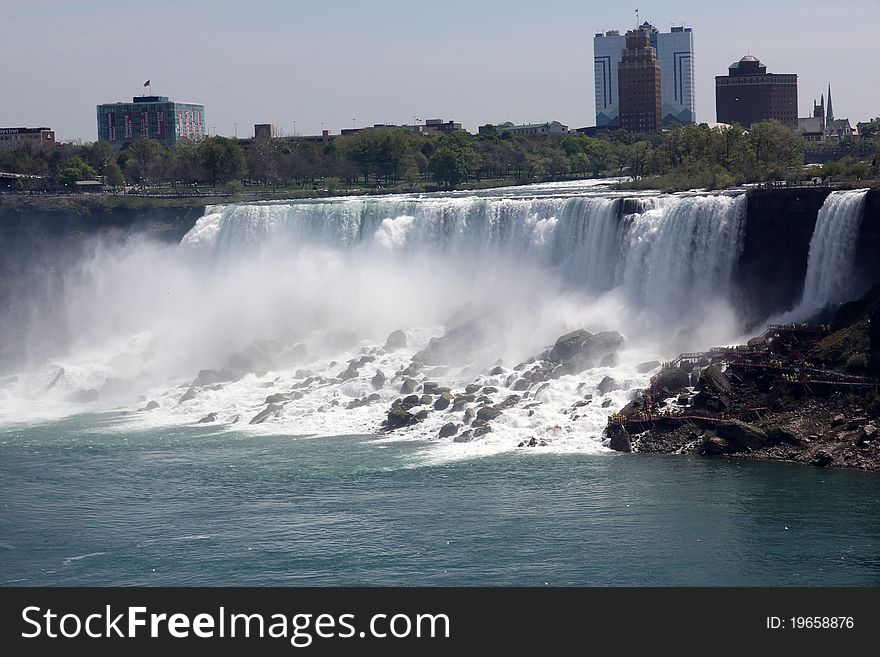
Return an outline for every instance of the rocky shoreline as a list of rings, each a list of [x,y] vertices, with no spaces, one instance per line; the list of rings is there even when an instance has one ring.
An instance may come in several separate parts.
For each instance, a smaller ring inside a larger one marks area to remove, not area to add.
[[[858,301],[843,305],[823,323],[774,325],[746,345],[714,349],[704,354],[684,354],[664,367],[639,396],[610,418],[606,433],[611,448],[621,452],[697,454],[707,456],[791,461],[817,466],[879,471],[880,463],[880,287]]]

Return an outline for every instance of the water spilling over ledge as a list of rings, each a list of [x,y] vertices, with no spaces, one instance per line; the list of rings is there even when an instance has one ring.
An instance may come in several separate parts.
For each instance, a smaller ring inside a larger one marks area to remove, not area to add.
[[[119,420],[131,425],[215,424],[218,428],[297,435],[379,431],[394,400],[419,392],[413,412],[428,411],[423,421],[388,435],[390,439],[436,439],[445,425],[464,423],[466,413],[521,397],[491,422],[492,432],[468,443],[437,440],[458,456],[507,450],[541,436],[549,450],[600,450],[608,410],[623,406],[651,375],[643,364],[739,338],[743,329],[741,272],[749,241],[749,202],[745,194],[626,195],[592,187],[548,185],[514,192],[244,204],[210,207],[176,246],[137,237],[120,241],[94,240],[83,256],[64,271],[51,297],[65,330],[47,333],[43,318],[35,312],[30,330],[38,357],[2,381],[3,421],[26,420],[99,408],[133,411]],[[523,375],[543,367],[545,350],[565,333],[619,331],[626,343],[613,357],[578,372],[546,380],[529,380]],[[474,329],[439,361],[413,371],[414,357],[432,341],[461,326]],[[425,393],[425,382],[452,395],[448,408],[434,409],[442,393]],[[385,348],[391,331],[402,331],[407,345],[396,349]],[[457,395],[475,395],[454,410]],[[58,338],[36,346],[40,335]]]

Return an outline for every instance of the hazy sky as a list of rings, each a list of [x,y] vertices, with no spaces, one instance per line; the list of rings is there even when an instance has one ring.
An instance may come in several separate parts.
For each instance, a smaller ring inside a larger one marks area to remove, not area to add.
[[[679,23],[694,28],[698,122],[714,122],[714,77],[747,52],[759,57],[770,72],[799,74],[799,115],[807,116],[813,100],[832,82],[835,115],[857,121],[880,115],[880,72],[876,31],[880,21],[880,0],[738,0],[728,3],[682,0],[620,2],[481,0],[398,1],[164,0],[3,0],[0,15],[0,53],[5,64],[0,75],[0,127],[45,125],[56,129],[59,140],[96,140],[95,104],[127,100],[146,91],[142,84],[150,78],[154,94],[205,104],[208,126],[226,135],[252,136],[254,123],[273,122],[286,133],[319,133],[322,121],[333,133],[356,124],[411,123],[412,117],[454,119],[473,131],[481,123],[559,121],[575,128],[594,124],[592,36],[602,29],[625,29],[635,24],[634,10],[664,32]]]

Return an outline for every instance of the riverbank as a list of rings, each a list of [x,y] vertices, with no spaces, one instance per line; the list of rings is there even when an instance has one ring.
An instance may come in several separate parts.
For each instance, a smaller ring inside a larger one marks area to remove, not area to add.
[[[685,454],[799,462],[813,466],[880,471],[880,288],[875,288],[859,301],[845,304],[825,323],[817,325],[791,324],[773,326],[744,345],[714,349],[703,354],[683,354],[652,378],[650,386],[618,413],[610,417],[606,432],[613,450],[627,452]]]

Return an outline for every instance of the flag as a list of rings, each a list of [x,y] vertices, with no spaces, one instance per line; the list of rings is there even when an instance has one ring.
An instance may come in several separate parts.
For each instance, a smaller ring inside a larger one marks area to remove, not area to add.
[[[150,86],[150,80],[147,80],[144,84],[143,86],[146,87]]]

